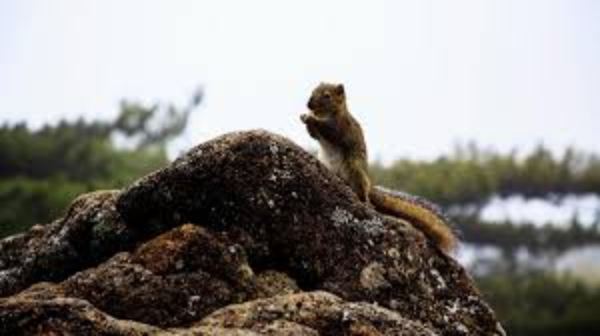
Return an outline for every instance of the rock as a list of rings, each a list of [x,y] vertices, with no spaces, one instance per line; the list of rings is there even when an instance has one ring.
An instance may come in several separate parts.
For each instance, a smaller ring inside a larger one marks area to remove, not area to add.
[[[365,303],[349,303],[329,293],[317,291],[306,293],[277,296],[272,298],[253,301],[244,304],[232,305],[215,312],[199,322],[197,326],[206,326],[230,328],[251,328],[258,325],[278,323],[291,323],[295,326],[302,326],[308,335],[408,335],[436,335],[432,330],[417,322],[407,320],[397,313],[373,304]]]
[[[64,217],[40,230],[0,241],[0,293],[13,296],[0,300],[0,326],[34,325],[25,312],[38,306],[38,321],[78,326],[94,325],[93,332],[104,333],[97,321],[101,319],[114,326],[116,335],[138,333],[120,328],[124,326],[177,334],[209,334],[213,333],[291,335],[295,334],[410,335],[489,335],[504,334],[492,311],[481,298],[472,281],[456,261],[439,250],[409,223],[381,215],[358,200],[348,186],[307,153],[285,138],[263,131],[251,131],[228,134],[198,146],[166,168],[142,178],[122,191],[95,194],[76,201]],[[130,325],[128,319],[143,323]]]
[[[16,336],[21,335],[150,335],[177,336],[206,335],[241,336],[254,336],[260,334],[251,330],[243,329],[216,327],[200,327],[181,329],[174,328],[170,329],[163,329],[138,322],[116,319],[95,308],[88,302],[84,300],[69,298],[26,299],[19,297],[0,300],[0,334]],[[262,330],[269,330],[266,325]]]
[[[218,236],[199,226],[191,224],[187,224],[168,232],[144,244],[134,252],[132,261],[141,265],[155,275],[179,274],[192,273],[199,270],[223,279],[239,290],[254,291],[254,274],[247,261],[246,253],[242,247],[231,241],[224,235]]]
[[[124,335],[146,335],[158,332],[160,329],[130,321],[122,321],[114,319],[99,311],[86,301],[70,298],[59,298],[40,300],[28,300],[20,298],[3,299],[0,305],[0,334],[5,335],[96,335],[103,334]]]
[[[287,274],[272,270],[268,270],[258,274],[256,280],[256,297],[261,298],[265,298],[282,295],[297,293],[301,291],[294,279],[290,278]]]
[[[119,214],[115,211],[114,204],[118,191],[109,190],[94,192],[80,196],[72,204],[64,218],[59,219],[47,225],[35,225],[29,232],[6,238],[0,241],[0,297],[14,294],[35,283],[45,281],[59,281],[74,273],[107,259],[117,252],[127,250],[138,242],[132,229],[122,222]]]
[[[282,271],[294,278],[303,290],[325,290],[350,301],[377,302],[400,313],[405,317],[417,320],[441,333],[452,333],[465,329],[472,334],[490,334],[496,332],[497,324],[493,313],[479,296],[471,280],[458,263],[438,250],[410,225],[378,214],[374,209],[359,202],[349,187],[306,152],[286,139],[267,132],[255,131],[228,134],[197,147],[168,167],[140,180],[123,192],[117,202],[117,208],[128,224],[148,233],[165,231],[184,222],[201,222],[217,232],[231,232],[248,238],[240,242],[247,252],[251,267],[260,269],[268,267]]]
[[[217,309],[231,303],[242,302],[255,295],[254,274],[247,264],[243,251],[228,246],[199,226],[183,225],[144,244],[131,253],[122,252],[96,267],[77,273],[59,284],[51,285],[34,286],[20,293],[16,297],[42,299],[57,296],[84,299],[103,311],[115,317],[148,323],[162,327],[180,326],[189,324]]]

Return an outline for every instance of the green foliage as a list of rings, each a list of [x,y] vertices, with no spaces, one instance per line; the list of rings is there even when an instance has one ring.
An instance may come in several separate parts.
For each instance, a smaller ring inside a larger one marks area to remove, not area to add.
[[[71,200],[78,195],[91,189],[91,186],[76,182],[70,182],[62,178],[38,180],[21,177],[9,180],[0,180],[0,202],[3,206],[0,210],[0,236],[5,236],[23,231],[29,226],[38,223],[43,223],[46,219],[50,219],[59,217]]]
[[[55,126],[46,126],[35,132],[20,124],[14,127],[6,126],[0,129],[0,179],[4,180],[19,177],[25,177],[38,180],[53,178],[62,178],[69,181],[78,181],[84,183],[90,183],[94,181],[103,181],[107,183],[133,177],[138,173],[143,172],[146,165],[166,161],[164,150],[142,150],[138,155],[145,159],[140,163],[130,162],[129,156],[140,152],[139,150],[127,150],[116,148],[111,138],[114,131],[107,125],[99,122],[87,123],[80,120],[73,123],[63,121]],[[142,169],[136,169],[140,164]]]
[[[25,124],[5,125],[0,128],[0,213],[0,237],[22,231],[36,223],[45,223],[59,216],[73,198],[80,194],[91,190],[120,188],[151,171],[168,164],[165,145],[184,130],[191,112],[201,101],[202,95],[200,90],[185,109],[178,109],[172,105],[162,108],[158,105],[148,107],[137,103],[123,102],[118,116],[113,121],[62,121],[55,125],[47,125],[38,130],[31,130]],[[115,145],[117,136],[126,146]]]
[[[442,157],[431,162],[400,160],[388,167],[375,163],[371,168],[371,174],[376,183],[392,188],[403,190],[426,197],[446,206],[467,205],[481,207],[493,196],[521,195],[525,197],[545,197],[556,195],[596,193],[600,195],[600,158],[596,155],[579,152],[569,148],[562,157],[557,158],[548,150],[541,145],[523,159],[518,159],[515,152],[505,155],[483,150],[471,145],[468,149],[458,148],[452,157]]]
[[[479,220],[476,216],[462,216],[455,219],[459,226],[463,241],[478,245],[491,245],[502,249],[505,254],[509,255],[513,254],[520,248],[525,248],[534,254],[561,253],[573,248],[600,243],[600,232],[597,225],[586,227],[581,224],[577,219],[573,219],[569,226],[563,228],[552,225],[536,226],[531,223],[513,223],[509,221],[497,222],[487,222]]]
[[[525,336],[546,335],[600,335],[600,289],[586,286],[581,283],[569,278],[560,278],[555,275],[543,273],[527,273],[518,275],[510,274],[493,274],[476,280],[484,295],[494,309],[509,335]]]

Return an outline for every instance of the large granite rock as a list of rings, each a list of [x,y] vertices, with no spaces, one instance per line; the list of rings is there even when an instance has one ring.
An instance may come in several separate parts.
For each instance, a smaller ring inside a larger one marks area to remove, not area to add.
[[[479,295],[472,281],[456,261],[439,250],[408,223],[384,216],[359,201],[345,184],[308,154],[285,138],[263,131],[252,131],[228,134],[198,146],[166,168],[144,177],[123,191],[99,192],[79,198],[62,218],[49,225],[0,241],[0,295],[8,297],[0,300],[0,334],[79,333],[123,335],[158,333],[172,334],[371,335],[491,335],[503,333],[493,313]]]

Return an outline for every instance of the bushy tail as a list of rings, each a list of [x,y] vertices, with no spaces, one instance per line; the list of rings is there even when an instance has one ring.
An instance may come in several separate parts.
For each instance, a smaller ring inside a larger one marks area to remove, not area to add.
[[[450,225],[450,222],[441,210],[437,206],[422,198],[402,192],[388,190],[380,187],[372,187],[369,196],[370,201],[379,212],[406,220],[412,224],[426,235],[430,239],[442,250],[450,254],[455,250],[458,244],[458,239]]]

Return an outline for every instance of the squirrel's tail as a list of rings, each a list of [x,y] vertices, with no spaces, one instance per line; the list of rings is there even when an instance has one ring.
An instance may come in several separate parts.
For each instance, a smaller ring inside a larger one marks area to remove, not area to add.
[[[409,221],[413,225],[435,243],[439,248],[447,253],[452,253],[456,248],[458,244],[458,239],[450,225],[450,222],[440,209],[435,205],[428,201],[419,197],[401,192],[388,190],[380,187],[372,187],[369,196],[370,201],[379,212]]]

